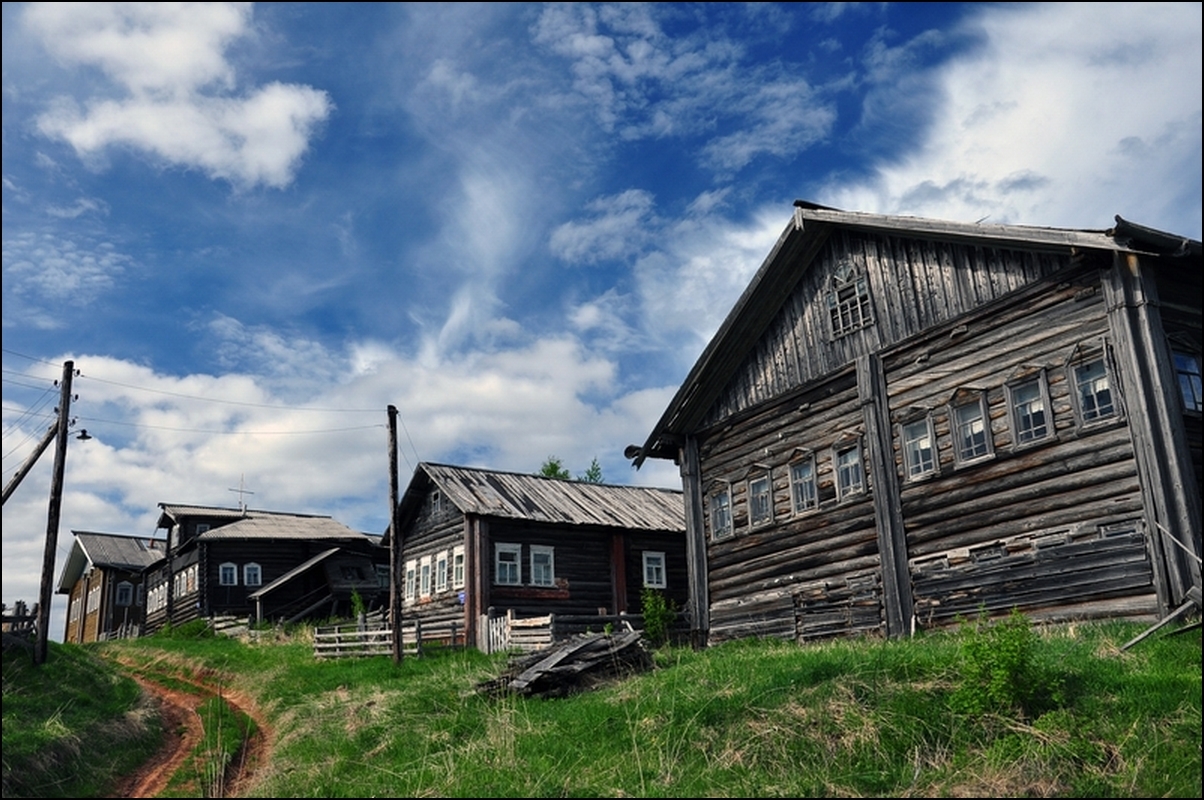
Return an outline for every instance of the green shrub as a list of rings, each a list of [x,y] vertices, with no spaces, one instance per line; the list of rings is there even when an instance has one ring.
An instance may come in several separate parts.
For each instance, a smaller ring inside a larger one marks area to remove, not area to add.
[[[961,642],[960,683],[950,699],[953,710],[974,716],[989,714],[1016,715],[1029,719],[1060,702],[1062,679],[1041,665],[1036,658],[1038,638],[1027,617],[1016,608],[1008,616],[991,623],[983,612],[974,622],[963,622],[959,634]]]
[[[644,622],[644,633],[653,645],[659,647],[668,641],[670,628],[676,617],[677,611],[675,604],[666,598],[663,592],[649,587],[644,587],[642,591],[642,611]]]

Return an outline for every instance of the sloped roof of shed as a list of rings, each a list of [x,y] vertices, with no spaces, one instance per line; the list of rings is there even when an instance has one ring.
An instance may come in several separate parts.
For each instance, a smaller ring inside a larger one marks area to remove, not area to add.
[[[117,569],[133,572],[140,571],[164,557],[163,541],[124,535],[82,531],[72,531],[75,538],[59,581],[58,593],[67,593],[89,567]],[[157,541],[160,547],[155,547]]]
[[[971,223],[844,211],[797,199],[791,220],[683,382],[676,395],[642,446],[629,445],[624,452],[638,469],[647,457],[675,458],[679,442],[710,404],[788,297],[790,288],[809,267],[833,229],[863,230],[915,235],[935,240],[973,242],[1022,249],[1054,250],[1091,249],[1199,260],[1202,242],[1133,223],[1116,216],[1114,228],[1094,230]]]
[[[440,490],[462,513],[488,517],[522,520],[568,526],[596,526],[648,531],[685,531],[683,496],[681,490],[595,483],[556,479],[543,476],[423,462],[419,464],[399,506],[399,517],[404,521],[416,514],[432,486]]]

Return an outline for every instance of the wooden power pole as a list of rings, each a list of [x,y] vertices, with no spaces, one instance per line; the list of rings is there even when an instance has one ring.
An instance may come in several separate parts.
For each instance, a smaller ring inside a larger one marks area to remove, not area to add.
[[[52,599],[53,577],[56,557],[68,433],[72,380],[74,372],[73,360],[64,362],[63,375],[60,383],[61,393],[58,414],[55,457],[50,492],[46,539],[38,609],[37,632],[34,655],[34,665],[41,665],[46,661],[48,652],[50,607]]]
[[[401,563],[402,549],[398,520],[399,512],[399,487],[398,464],[397,423],[398,412],[395,406],[389,404],[387,408],[388,418],[388,445],[390,492],[390,528],[390,612],[389,617],[392,633],[392,657],[395,664],[400,664],[403,657],[402,626],[402,592],[399,582],[405,579]]]

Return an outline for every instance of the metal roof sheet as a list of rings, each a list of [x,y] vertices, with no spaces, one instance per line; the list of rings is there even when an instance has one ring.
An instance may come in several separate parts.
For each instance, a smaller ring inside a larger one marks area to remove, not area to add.
[[[329,517],[300,516],[283,514],[264,514],[249,511],[247,516],[234,522],[222,525],[200,534],[197,539],[204,542],[239,539],[281,539],[304,540],[333,539],[354,540],[370,540],[366,534],[356,531]]]
[[[498,518],[517,519],[570,526],[595,526],[654,531],[685,532],[684,503],[681,490],[636,486],[626,486],[557,479],[536,475],[422,462],[418,467],[401,503],[404,518],[422,502],[432,483],[463,513]]]
[[[164,557],[163,541],[118,534],[111,534],[83,531],[72,531],[75,538],[60,578],[58,592],[68,592],[86,569],[96,567],[138,572]]]

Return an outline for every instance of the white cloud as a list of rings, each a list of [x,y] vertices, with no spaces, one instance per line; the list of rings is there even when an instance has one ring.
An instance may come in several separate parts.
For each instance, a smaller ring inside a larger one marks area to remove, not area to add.
[[[988,6],[971,18],[968,31],[981,37],[982,44],[943,66],[932,77],[941,97],[922,144],[893,163],[881,165],[871,180],[855,185],[831,185],[821,193],[823,202],[847,209],[930,216],[965,221],[987,218],[994,222],[1098,228],[1110,226],[1114,214],[1198,238],[1201,225],[1201,12],[1199,4],[1112,4],[1055,4]]]
[[[747,65],[742,47],[717,28],[669,36],[660,28],[657,6],[619,4],[600,7],[571,4],[546,6],[533,28],[534,41],[570,61],[576,93],[595,115],[603,130],[616,132],[625,139],[714,136],[699,156],[703,165],[722,173],[738,170],[760,155],[784,157],[827,136],[836,117],[833,105],[818,96],[807,81],[778,64]]]
[[[316,126],[328,116],[334,106],[325,92],[310,87],[275,82],[234,95],[236,74],[224,53],[233,41],[250,34],[250,7],[246,4],[214,3],[179,4],[35,3],[27,6],[23,22],[62,64],[96,67],[125,92],[119,98],[89,98],[81,105],[71,98],[60,98],[36,121],[42,134],[68,142],[82,158],[96,159],[113,145],[148,152],[165,164],[201,169],[210,176],[241,186],[288,186]]]
[[[47,234],[24,232],[5,240],[3,246],[3,259],[6,294],[11,291],[14,296],[76,306],[86,305],[113,286],[115,281],[132,263],[132,259],[109,242],[70,239]],[[6,322],[33,310],[26,307],[10,308],[6,302],[5,314]]]
[[[599,198],[587,204],[586,210],[593,213],[593,218],[583,221],[572,221],[562,224],[552,233],[549,244],[554,255],[571,263],[591,263],[626,258],[643,250],[651,233],[649,229],[655,222],[654,212],[655,200],[651,194],[642,190],[631,189],[617,195]]]

